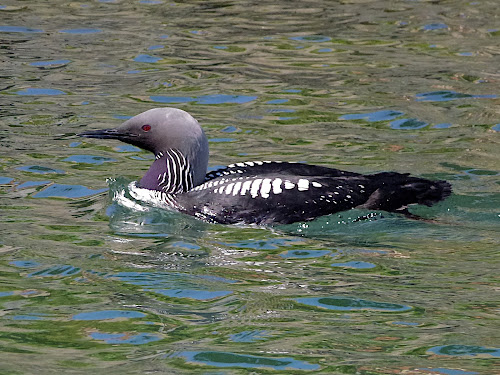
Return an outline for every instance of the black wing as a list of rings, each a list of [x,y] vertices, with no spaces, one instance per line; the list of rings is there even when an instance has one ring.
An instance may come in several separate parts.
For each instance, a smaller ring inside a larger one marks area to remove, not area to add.
[[[227,223],[284,224],[300,221],[307,221],[326,214],[347,210],[362,204],[369,198],[371,192],[364,188],[368,178],[362,176],[350,177],[299,176],[281,173],[281,174],[250,176],[226,176],[213,179],[176,198],[177,203],[183,208],[180,210],[210,222]]]

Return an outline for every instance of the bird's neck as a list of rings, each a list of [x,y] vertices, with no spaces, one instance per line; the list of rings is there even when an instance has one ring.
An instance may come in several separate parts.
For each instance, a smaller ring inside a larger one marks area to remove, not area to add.
[[[162,191],[166,193],[175,194],[185,192],[189,190],[194,186],[193,181],[193,171],[188,159],[179,151],[174,149],[170,149],[165,151],[159,152],[155,155],[156,159],[140,181],[140,187],[148,189]]]

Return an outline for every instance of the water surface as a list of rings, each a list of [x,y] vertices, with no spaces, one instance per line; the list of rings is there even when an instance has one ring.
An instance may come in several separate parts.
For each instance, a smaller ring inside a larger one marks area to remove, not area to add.
[[[498,307],[500,137],[498,67],[500,37],[497,1],[333,1],[281,2],[57,1],[8,1],[0,5],[2,60],[0,151],[0,372],[8,374],[149,374],[397,374],[492,375],[499,351]],[[141,177],[154,156],[118,142],[81,139],[74,135],[85,130],[112,127],[138,113],[157,106],[173,106],[189,111],[202,123],[211,145],[210,168],[250,160],[278,160],[314,163],[364,173],[392,170],[452,182],[455,194],[437,206],[411,209],[431,221],[412,221],[394,214],[355,210],[273,229],[213,225],[144,204],[130,195],[129,183]]]

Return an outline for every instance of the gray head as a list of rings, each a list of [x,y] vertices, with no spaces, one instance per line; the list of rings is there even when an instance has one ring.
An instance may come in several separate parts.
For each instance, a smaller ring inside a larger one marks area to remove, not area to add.
[[[199,181],[204,179],[208,162],[208,141],[200,125],[188,112],[175,108],[155,108],[144,112],[126,121],[117,128],[83,132],[80,136],[91,138],[112,139],[117,139],[152,152],[156,155],[163,153],[171,149],[176,149],[184,155],[193,168],[195,180]]]

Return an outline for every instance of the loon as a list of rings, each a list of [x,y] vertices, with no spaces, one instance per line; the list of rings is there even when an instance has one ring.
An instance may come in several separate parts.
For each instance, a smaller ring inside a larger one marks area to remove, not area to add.
[[[241,162],[207,173],[209,153],[208,141],[200,125],[188,112],[175,108],[154,108],[131,118],[116,128],[87,131],[77,135],[88,138],[117,139],[154,153],[156,159],[136,186],[150,190],[170,208],[212,223],[273,225],[309,221],[321,216],[355,208],[402,213],[409,217],[419,218],[407,211],[407,205],[418,204],[430,206],[451,195],[451,185],[445,181],[433,181],[411,176],[407,173],[385,172],[367,175],[320,166],[297,163],[273,161],[253,161]]]

